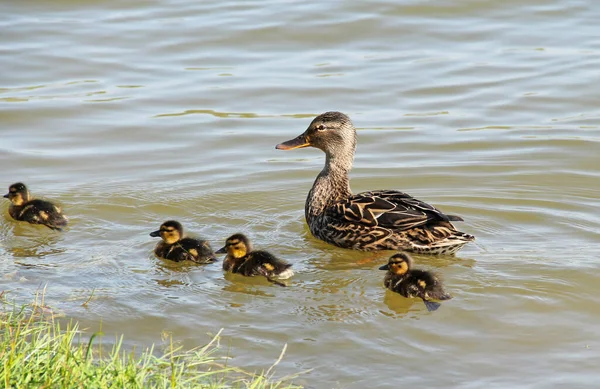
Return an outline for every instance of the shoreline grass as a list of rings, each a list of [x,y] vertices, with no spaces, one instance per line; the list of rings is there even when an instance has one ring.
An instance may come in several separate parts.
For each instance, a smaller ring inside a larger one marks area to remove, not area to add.
[[[101,341],[102,333],[93,333],[87,341],[77,322],[58,320],[43,303],[18,306],[3,300],[0,315],[0,387],[7,388],[200,388],[220,389],[225,388],[277,389],[300,388],[290,382],[296,375],[274,380],[272,371],[284,355],[285,346],[277,362],[262,374],[254,374],[228,365],[226,356],[219,356],[219,338],[222,330],[206,345],[190,350],[175,345],[171,336],[165,351],[157,352],[154,345],[141,351],[123,349],[123,335],[109,347],[104,347]]]

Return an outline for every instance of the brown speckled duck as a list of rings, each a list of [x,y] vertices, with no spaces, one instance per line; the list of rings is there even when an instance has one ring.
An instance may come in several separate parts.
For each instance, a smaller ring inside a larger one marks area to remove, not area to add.
[[[316,179],[308,195],[305,206],[305,217],[311,233],[317,238],[340,247],[359,250],[399,250],[430,254],[454,254],[470,241],[474,240],[474,236],[457,230],[451,222],[464,220],[458,216],[446,215],[434,207],[407,194],[396,190],[376,190],[352,195],[349,184],[349,172],[352,168],[356,145],[356,130],[349,117],[341,112],[326,112],[316,117],[305,132],[296,138],[277,145],[276,149],[287,150],[311,146],[322,150],[326,155],[325,166]]]
[[[149,233],[153,237],[161,237],[162,241],[157,244],[154,251],[157,257],[171,260],[177,262],[188,260],[202,264],[208,264],[216,261],[215,255],[208,241],[204,240],[183,237],[183,226],[178,222],[174,220],[170,220],[165,222],[161,225],[159,230]]]
[[[431,272],[417,269],[412,269],[413,260],[407,253],[400,253],[390,257],[388,263],[378,269],[383,270],[387,270],[384,280],[384,284],[386,288],[403,296],[409,298],[418,297],[422,299],[428,311],[434,311],[438,309],[441,304],[429,300],[447,300],[453,298],[444,291],[441,281],[438,276]]]
[[[282,279],[286,279],[291,277],[295,274],[291,268],[292,265],[278,258],[266,251],[258,250],[254,250],[250,241],[244,234],[239,233],[233,235],[226,240],[225,246],[215,252],[218,254],[223,253],[228,253],[223,263],[223,269],[228,272],[237,273],[247,276],[253,276],[260,275],[265,276],[268,280],[281,286],[285,285],[273,279],[274,277]]]
[[[46,200],[32,199],[28,189],[25,184],[19,182],[11,185],[7,194],[3,196],[11,201],[9,208],[9,213],[12,218],[19,221],[25,221],[32,224],[40,224],[54,230],[61,231],[67,225],[68,221],[67,217],[62,213],[62,209],[58,206]]]

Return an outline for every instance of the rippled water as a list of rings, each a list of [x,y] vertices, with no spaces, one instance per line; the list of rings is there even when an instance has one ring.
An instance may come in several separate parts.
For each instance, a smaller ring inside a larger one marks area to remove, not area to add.
[[[279,2],[98,1],[82,3],[64,0],[52,2],[6,2],[0,6],[0,186],[23,180],[35,194],[59,201],[72,221],[64,234],[9,221],[4,200],[0,222],[0,288],[24,302],[47,283],[46,302],[94,330],[100,327],[108,334],[124,333],[130,345],[160,342],[162,330],[170,332],[188,348],[205,343],[221,327],[234,364],[256,370],[270,365],[287,342],[288,352],[277,370],[279,376],[313,368],[297,381],[313,388],[382,388],[417,385],[432,388],[596,388],[600,353],[599,214],[599,123],[600,7],[591,1],[448,1]],[[359,130],[359,144],[351,181],[355,192],[383,188],[399,188],[466,220],[458,228],[478,237],[455,257],[415,257],[421,266],[441,273],[455,298],[429,314],[421,303],[384,291],[379,266],[389,255],[345,251],[312,239],[302,217],[305,197],[325,159],[319,150],[276,151],[274,145],[302,133],[315,114],[336,109],[350,114]],[[259,245],[294,263],[297,274],[287,289],[260,280],[222,274],[220,267],[167,263],[151,255],[156,241],[147,235],[170,217],[180,220],[191,234],[207,238],[218,248],[229,234],[243,230]],[[94,290],[88,308],[80,306]]]

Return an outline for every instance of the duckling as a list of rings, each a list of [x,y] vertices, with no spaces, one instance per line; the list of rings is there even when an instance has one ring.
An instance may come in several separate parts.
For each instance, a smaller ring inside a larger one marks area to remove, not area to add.
[[[278,258],[266,251],[254,251],[250,240],[243,234],[239,233],[231,236],[226,240],[225,246],[215,252],[218,254],[228,253],[223,263],[223,270],[234,273],[238,273],[247,276],[263,275],[271,282],[281,286],[287,286],[275,280],[271,277],[276,277],[282,279],[290,278],[294,273],[291,267],[292,265]]]
[[[48,201],[37,199],[32,199],[28,189],[25,184],[19,182],[9,186],[9,192],[3,196],[11,201],[9,209],[9,213],[12,218],[19,221],[25,221],[34,224],[41,224],[53,230],[62,231],[62,228],[66,226],[68,221],[67,217],[62,213],[62,209],[54,204]]]
[[[159,230],[149,233],[153,237],[161,237],[162,241],[157,244],[154,251],[157,257],[171,260],[177,262],[188,260],[202,264],[212,263],[216,261],[215,255],[208,241],[204,240],[183,237],[183,226],[178,222],[174,220],[170,220],[165,222],[161,225]]]
[[[441,305],[428,299],[445,300],[453,298],[443,290],[441,280],[432,272],[416,269],[412,269],[413,260],[407,253],[398,253],[389,258],[389,263],[378,269],[388,271],[384,279],[384,283],[385,287],[405,297],[409,298],[418,297],[422,299],[428,311],[435,311]]]

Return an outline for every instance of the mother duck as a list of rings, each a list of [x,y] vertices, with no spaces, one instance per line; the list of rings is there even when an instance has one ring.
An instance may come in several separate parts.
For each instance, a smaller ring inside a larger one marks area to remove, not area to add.
[[[403,250],[427,254],[454,254],[467,243],[474,240],[474,236],[458,231],[451,222],[463,220],[460,216],[446,215],[434,207],[407,194],[396,190],[376,190],[352,195],[349,184],[349,172],[352,168],[356,145],[356,129],[348,116],[339,112],[326,112],[316,117],[304,133],[293,139],[277,145],[275,149],[288,150],[311,146],[322,150],[326,155],[325,166],[316,179],[308,195],[305,206],[305,217],[311,233],[317,238],[340,247],[364,251],[381,250]]]

